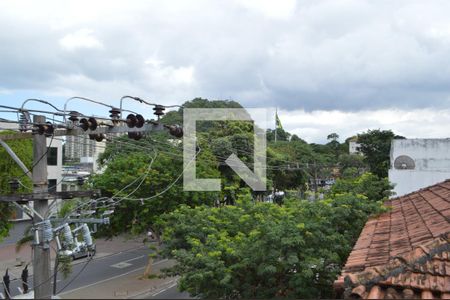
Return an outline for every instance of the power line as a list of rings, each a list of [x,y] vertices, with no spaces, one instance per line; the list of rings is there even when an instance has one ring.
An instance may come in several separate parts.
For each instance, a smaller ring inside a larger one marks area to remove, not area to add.
[[[83,272],[88,265],[93,259],[93,256],[91,256],[91,258],[86,262],[82,268],[68,283],[62,288],[57,292],[57,294],[61,293],[64,289],[68,287],[71,283],[77,279],[79,275]]]

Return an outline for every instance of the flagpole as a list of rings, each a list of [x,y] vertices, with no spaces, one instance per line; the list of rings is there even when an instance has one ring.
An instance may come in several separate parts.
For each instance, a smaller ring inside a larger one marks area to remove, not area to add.
[[[275,142],[277,142],[277,106],[276,108],[275,123]]]

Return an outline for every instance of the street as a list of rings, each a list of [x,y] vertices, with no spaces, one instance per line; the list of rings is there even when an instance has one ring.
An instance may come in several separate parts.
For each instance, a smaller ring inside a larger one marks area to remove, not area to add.
[[[93,285],[102,281],[114,278],[123,274],[140,269],[144,269],[147,262],[147,255],[149,251],[145,246],[137,249],[123,252],[104,257],[96,258],[94,257],[90,263],[88,258],[86,258],[75,261],[72,267],[72,273],[64,280],[62,274],[58,273],[57,280],[57,294],[62,293],[63,294],[86,286]],[[22,285],[20,280],[13,280],[10,285],[11,295],[16,296],[22,294]],[[30,275],[28,282],[30,286],[31,291],[33,279]]]
[[[117,253],[102,257],[94,257],[91,261],[87,257],[73,262],[72,271],[68,278],[64,279],[61,273],[58,273],[57,280],[57,295],[62,298],[111,298],[115,297],[122,298],[145,293],[149,290],[156,294],[160,289],[164,291],[156,297],[159,298],[189,298],[189,296],[178,292],[175,287],[176,283],[175,279],[156,279],[152,281],[154,282],[137,279],[142,275],[147,263],[148,257],[150,250],[144,246],[130,250]],[[21,295],[23,291],[20,279],[11,280],[10,291],[12,297]],[[158,259],[153,262],[154,269],[158,269],[161,267],[168,267],[171,263],[165,259]],[[33,279],[31,275],[28,280],[31,291]],[[166,283],[169,283],[173,288],[166,290]],[[4,299],[4,291],[2,288],[0,297]],[[53,287],[53,278],[51,278],[52,282]],[[107,284],[108,288],[104,288]]]

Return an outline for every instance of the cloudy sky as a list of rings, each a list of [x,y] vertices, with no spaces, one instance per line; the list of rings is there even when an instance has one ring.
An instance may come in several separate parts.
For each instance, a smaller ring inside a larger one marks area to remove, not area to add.
[[[311,142],[324,142],[329,132],[336,132],[344,138],[370,128],[393,129],[396,133],[411,137],[448,137],[450,124],[450,1],[374,1],[352,0],[308,1],[294,0],[120,1],[0,1],[0,104],[20,104],[28,97],[47,99],[61,108],[70,96],[84,96],[117,105],[121,96],[131,94],[163,104],[179,104],[196,97],[215,99],[233,99],[248,107],[278,107],[280,118],[285,128]],[[70,108],[86,112],[100,112],[102,107],[87,107],[85,103],[73,102]],[[142,109],[131,102],[126,102],[129,109]]]

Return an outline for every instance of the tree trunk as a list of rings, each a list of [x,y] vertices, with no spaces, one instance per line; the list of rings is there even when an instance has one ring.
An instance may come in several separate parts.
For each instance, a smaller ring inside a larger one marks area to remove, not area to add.
[[[144,272],[144,277],[146,278],[151,275],[152,270],[153,258],[150,256],[149,255],[147,265]]]

